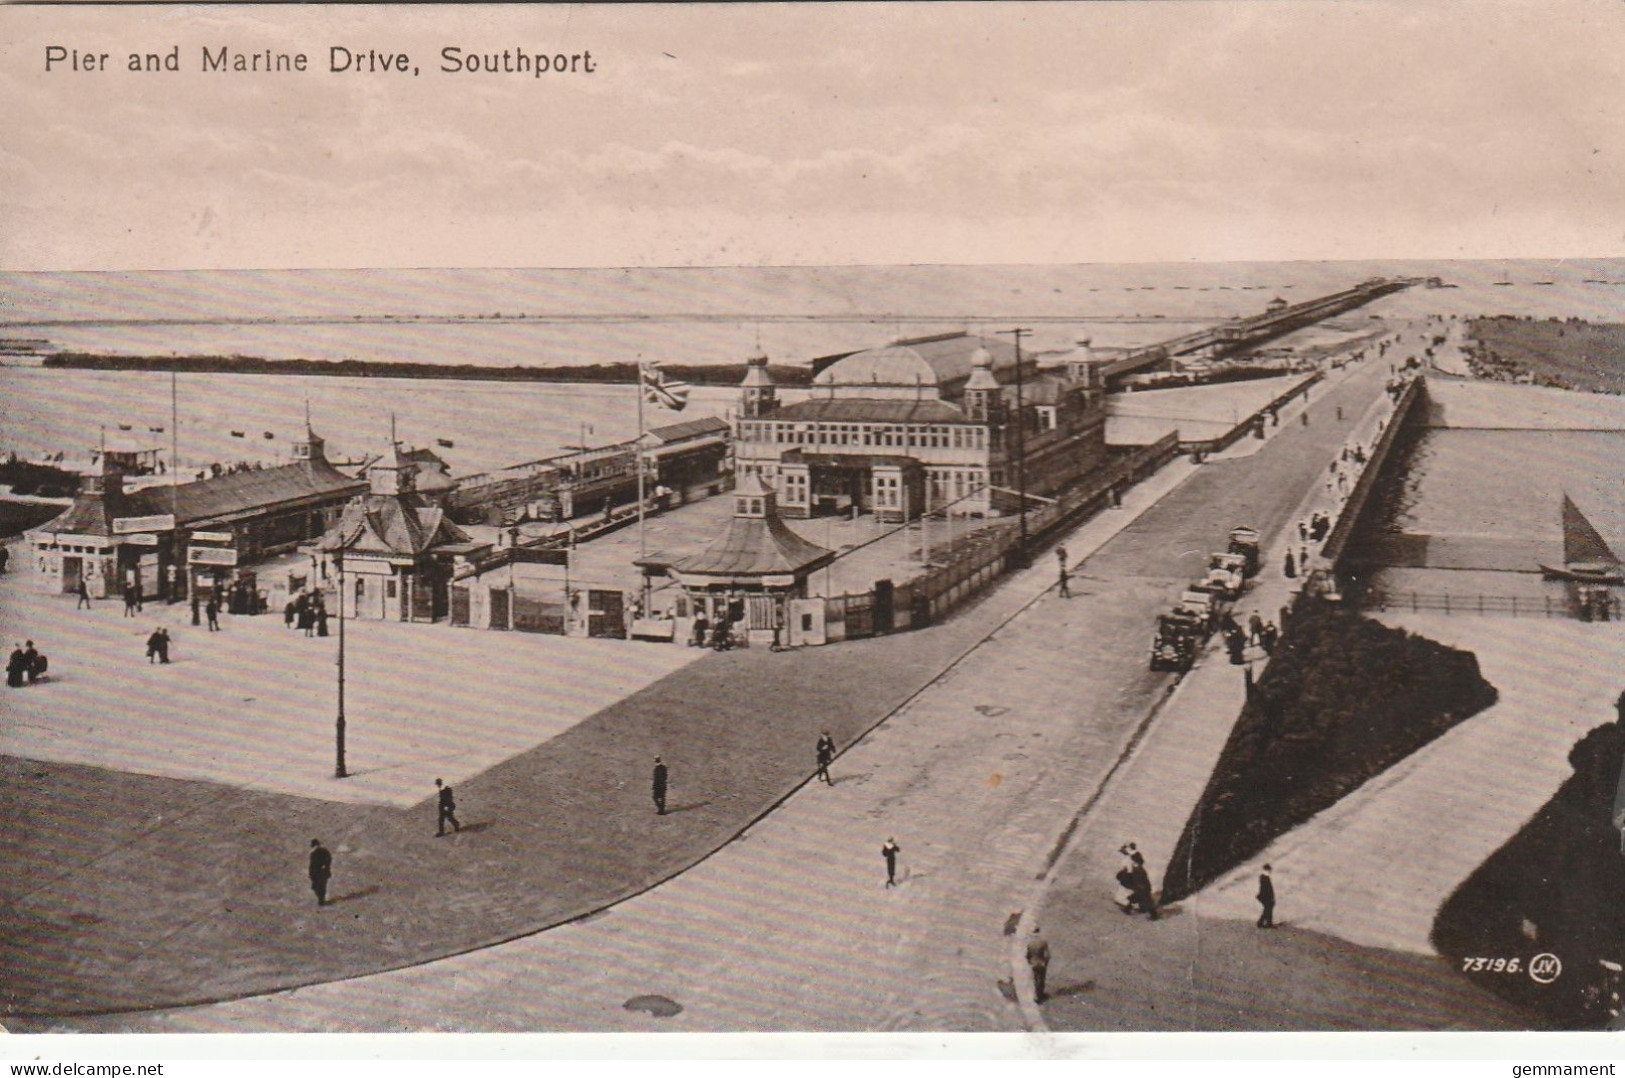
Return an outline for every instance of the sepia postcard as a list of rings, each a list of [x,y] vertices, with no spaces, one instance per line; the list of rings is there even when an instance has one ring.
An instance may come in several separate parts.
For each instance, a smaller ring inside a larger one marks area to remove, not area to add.
[[[1537,1074],[1606,1074],[1625,984],[1625,6],[1603,1],[448,5],[14,4],[0,17],[0,647],[0,1024],[8,1060],[270,1058],[361,1052],[350,1039],[166,1038],[161,1034],[354,1034],[404,1068],[493,1042],[399,1034],[514,1034],[512,1057],[707,1055],[826,1058],[1301,1055],[1479,1054]]]

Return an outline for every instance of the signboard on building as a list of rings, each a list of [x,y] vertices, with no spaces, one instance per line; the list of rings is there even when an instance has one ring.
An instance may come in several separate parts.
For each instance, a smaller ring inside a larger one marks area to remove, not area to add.
[[[203,542],[227,544],[233,542],[234,537],[232,533],[228,532],[200,531],[194,531],[189,534],[193,542]]]
[[[188,547],[188,563],[194,565],[203,565],[221,567],[235,567],[238,562],[238,552],[234,549],[221,549],[202,547]]]
[[[124,535],[121,540],[122,544],[150,547],[156,547],[160,544],[157,534],[145,533]]]
[[[173,531],[175,527],[175,518],[171,513],[140,517],[117,518],[112,521],[114,534],[125,535],[140,533]]]

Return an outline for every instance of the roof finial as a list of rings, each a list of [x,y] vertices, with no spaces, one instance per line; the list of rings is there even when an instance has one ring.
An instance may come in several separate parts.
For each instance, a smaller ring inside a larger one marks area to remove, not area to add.
[[[396,416],[393,410],[390,413],[390,441],[392,449],[398,448],[398,440],[396,434]]]

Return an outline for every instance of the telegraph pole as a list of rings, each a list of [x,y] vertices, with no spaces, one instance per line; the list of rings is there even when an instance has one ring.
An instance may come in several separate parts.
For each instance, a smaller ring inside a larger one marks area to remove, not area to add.
[[[1027,328],[1016,328],[1000,332],[1014,337],[1016,366],[1016,446],[1017,482],[1019,499],[1020,541],[1018,556],[1021,566],[1025,567],[1028,560],[1027,494],[1025,464],[1025,435],[1024,376],[1022,365],[1022,337],[1032,332]]]
[[[343,555],[344,551],[341,545],[333,554],[338,577],[338,641],[337,664],[338,676],[337,687],[336,749],[335,778],[344,778],[348,776],[346,764],[345,672],[345,620],[344,604],[346,600]]]

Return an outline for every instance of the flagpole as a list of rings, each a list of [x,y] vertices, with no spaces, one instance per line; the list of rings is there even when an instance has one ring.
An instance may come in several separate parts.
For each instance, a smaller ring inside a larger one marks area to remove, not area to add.
[[[646,391],[644,360],[639,355],[636,380],[638,431],[634,449],[637,478],[639,550],[640,561],[647,558],[645,522],[645,472],[643,454],[643,439],[645,432],[644,400]],[[649,594],[650,586],[647,567],[639,565],[642,583],[640,598],[643,608],[643,616],[649,616]]]

